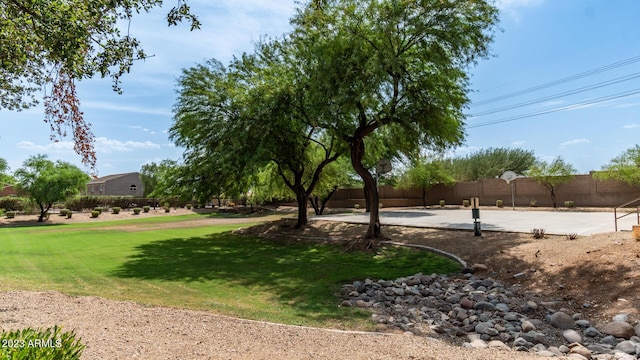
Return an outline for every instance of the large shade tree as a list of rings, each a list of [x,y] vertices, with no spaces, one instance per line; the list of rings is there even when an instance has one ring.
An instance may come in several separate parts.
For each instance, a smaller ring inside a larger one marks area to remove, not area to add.
[[[602,167],[602,171],[596,172],[594,176],[598,179],[604,180],[609,179],[619,180],[636,187],[640,187],[640,144],[628,149],[618,156],[614,158],[607,164]]]
[[[4,158],[0,158],[0,189],[2,189],[3,188],[5,184],[7,184],[11,182],[11,178],[8,174],[9,167],[7,162]]]
[[[573,165],[567,162],[562,157],[558,157],[549,162],[542,160],[537,160],[527,173],[527,175],[543,186],[548,189],[552,200],[553,207],[557,209],[557,202],[556,191],[560,185],[570,182],[575,176],[576,170]]]
[[[394,1],[390,0],[337,0],[326,2],[322,7],[310,6],[299,12],[293,21],[297,29],[294,35],[301,57],[305,59],[303,71],[314,76],[309,90],[316,102],[322,103],[330,121],[322,125],[348,143],[352,165],[363,181],[371,208],[369,225],[365,238],[381,238],[378,204],[379,200],[374,178],[363,162],[366,152],[367,139],[380,128],[386,128],[388,136],[394,139],[394,148],[405,151],[412,151],[421,146],[436,148],[443,148],[461,143],[463,136],[464,115],[462,110],[468,102],[468,66],[488,54],[488,46],[493,36],[493,28],[498,18],[498,10],[489,1],[429,0]]]
[[[78,194],[81,190],[86,188],[86,184],[90,180],[89,176],[77,167],[69,163],[61,161],[54,162],[47,159],[46,155],[36,155],[25,160],[22,167],[15,171],[15,176],[17,180],[18,189],[22,192],[27,194],[40,208],[40,213],[38,221],[42,222],[46,214],[55,202],[62,201],[71,196]]]
[[[494,178],[499,177],[506,171],[512,171],[519,175],[524,175],[531,167],[535,163],[536,159],[533,151],[520,149],[498,148],[489,148],[477,151],[463,157],[460,157],[449,160],[449,164],[452,174],[457,181],[476,181],[483,178]]]
[[[119,84],[122,75],[128,72],[135,61],[147,57],[139,40],[129,33],[125,25],[138,13],[145,12],[163,5],[163,0],[38,0],[6,0],[0,6],[0,108],[15,110],[26,109],[38,103],[37,97],[44,91],[45,119],[51,127],[53,137],[66,136],[69,129],[75,143],[75,151],[82,156],[85,165],[95,166],[94,138],[88,122],[84,120],[75,86],[76,81],[99,75],[112,78],[114,90],[121,92]],[[186,18],[190,21],[192,29],[199,27],[198,19],[190,12],[187,0],[176,0],[166,16],[170,26]]]
[[[429,161],[425,158],[419,157],[412,160],[409,166],[400,178],[398,185],[399,188],[406,189],[416,188],[421,190],[422,196],[423,208],[427,206],[426,196],[427,190],[437,184],[451,185],[455,183],[455,179],[454,179],[446,165],[442,160],[436,159]]]
[[[284,183],[295,195],[298,206],[298,228],[308,223],[306,209],[309,197],[319,182],[321,173],[326,166],[337,159],[344,151],[335,135],[319,126],[321,114],[308,97],[309,75],[298,71],[297,59],[290,51],[289,42],[272,41],[257,45],[255,54],[246,54],[232,61],[227,68],[215,60],[185,70],[179,81],[179,96],[175,108],[175,122],[171,129],[170,134],[177,144],[186,148],[185,160],[187,164],[194,159],[217,163],[223,171],[218,176],[250,190],[251,177],[269,163],[275,164],[275,169]]]

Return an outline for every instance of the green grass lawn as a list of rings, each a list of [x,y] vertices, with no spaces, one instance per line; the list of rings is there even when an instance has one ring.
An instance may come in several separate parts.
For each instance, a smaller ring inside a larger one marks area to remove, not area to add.
[[[346,253],[339,247],[306,243],[285,245],[252,237],[232,234],[231,230],[246,225],[223,225],[183,228],[160,229],[149,226],[161,220],[150,218],[127,221],[68,225],[0,228],[0,290],[55,290],[74,295],[92,295],[121,300],[130,300],[146,304],[205,310],[237,317],[314,326],[368,329],[368,314],[357,309],[337,307],[340,301],[335,294],[343,283],[368,277],[391,279],[416,273],[451,272],[459,270],[458,264],[426,252],[392,247],[382,248],[379,254]],[[127,232],[123,225],[138,224],[143,231]],[[179,221],[186,218],[179,216],[172,221]],[[171,221],[169,216],[160,221]]]

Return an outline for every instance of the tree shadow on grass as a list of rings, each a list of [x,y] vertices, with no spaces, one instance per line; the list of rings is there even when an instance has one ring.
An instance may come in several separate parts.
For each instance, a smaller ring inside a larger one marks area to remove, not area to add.
[[[428,256],[424,253],[388,248],[383,254],[345,253],[341,247],[325,244],[300,243],[286,245],[249,236],[241,236],[226,232],[202,237],[178,238],[148,243],[137,247],[138,252],[112,274],[118,277],[151,280],[182,281],[187,283],[212,281],[212,286],[221,286],[220,291],[228,291],[224,287],[240,286],[255,291],[263,291],[274,297],[280,305],[294,307],[298,316],[315,320],[339,320],[349,312],[349,317],[354,317],[353,312],[338,307],[340,300],[336,295],[341,285],[355,279],[363,279],[367,277],[393,279],[423,271],[428,273],[439,268],[457,270],[457,264],[451,265],[448,261]]]

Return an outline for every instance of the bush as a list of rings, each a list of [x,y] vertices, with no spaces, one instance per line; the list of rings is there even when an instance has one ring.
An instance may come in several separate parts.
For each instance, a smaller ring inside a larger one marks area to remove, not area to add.
[[[71,210],[69,210],[66,212],[66,216],[68,219],[72,218],[72,214],[73,214]]]
[[[97,211],[100,213],[102,213],[104,211],[104,207],[99,206],[97,207],[96,207],[92,210]]]
[[[537,205],[537,201],[535,200],[531,200],[530,203],[530,207],[536,207]]]
[[[8,211],[24,211],[26,207],[30,206],[30,201],[28,198],[12,196],[7,196],[5,197],[0,197],[0,208],[4,209]]]
[[[16,211],[7,211],[6,213],[6,217],[10,219],[13,218],[15,218],[16,214]]]
[[[170,207],[166,206],[164,207],[165,213],[169,213],[170,211]]]
[[[496,200],[496,207],[502,208],[503,206],[503,201],[501,200]]]
[[[545,229],[541,228],[533,228],[531,232],[533,236],[533,238],[538,239],[543,239],[545,236]]]
[[[144,213],[148,213],[150,210],[150,206],[143,206],[143,208],[142,208],[144,212]]]
[[[61,332],[60,327],[54,326],[53,328],[43,329],[36,329],[28,328],[20,330],[6,331],[2,331],[0,338],[2,345],[0,348],[0,358],[5,359],[45,359],[68,360],[75,360],[80,358],[85,347],[76,336],[75,332]]]
[[[445,200],[440,200],[439,203],[441,207],[444,207],[445,205]]]
[[[119,214],[120,210],[121,212],[121,207],[119,207],[115,206],[117,207],[112,207],[112,213],[115,214]]]
[[[60,216],[66,216],[67,214],[70,210],[65,208],[61,209],[59,211]]]
[[[360,207],[360,206],[357,202],[355,205],[354,203],[354,207],[357,211]]]
[[[133,209],[133,214],[135,215],[139,215],[142,209],[138,207],[134,208]],[[149,211],[144,211],[147,212]]]
[[[573,208],[574,206],[574,201],[564,201],[564,203],[565,207],[569,208]]]
[[[189,210],[191,210],[192,206],[192,204],[186,204],[186,208]]]
[[[97,210],[93,210],[95,211],[92,211],[91,216],[91,218],[97,218],[101,213],[101,212]]]
[[[469,207],[470,205],[470,200],[465,199],[464,201],[463,199],[463,206],[465,207]]]

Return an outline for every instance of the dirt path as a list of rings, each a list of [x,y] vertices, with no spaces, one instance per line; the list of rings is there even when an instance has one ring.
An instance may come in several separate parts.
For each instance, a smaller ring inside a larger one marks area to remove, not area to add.
[[[485,360],[530,359],[537,358],[524,353],[501,352],[494,350],[471,351],[449,345],[438,340],[408,335],[347,332],[291,326],[244,320],[214,315],[210,313],[159,307],[146,307],[130,302],[113,301],[95,297],[71,297],[55,292],[0,292],[0,322],[3,328],[42,327],[61,325],[66,330],[74,329],[87,347],[83,354],[83,359],[182,359],[189,360],[222,359],[424,359],[432,360],[451,359]]]

